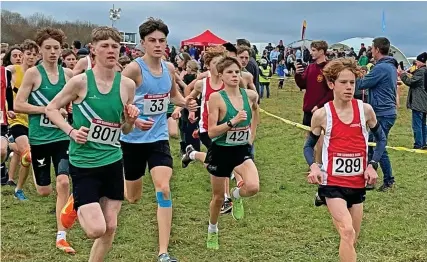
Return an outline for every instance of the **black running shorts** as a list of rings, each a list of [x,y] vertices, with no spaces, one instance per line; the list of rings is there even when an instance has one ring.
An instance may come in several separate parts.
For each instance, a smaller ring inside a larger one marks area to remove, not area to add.
[[[351,208],[353,205],[363,203],[365,200],[366,193],[366,189],[364,188],[351,188],[335,186],[319,186],[318,193],[319,197],[321,198],[324,203],[326,203],[326,199],[324,198],[340,198],[346,201],[347,203],[347,208]]]
[[[74,207],[76,211],[81,206],[92,203],[97,203],[102,197],[106,197],[109,199],[123,201],[124,199],[124,186],[123,169],[122,158],[118,161],[104,166],[92,168],[83,168],[75,167],[70,162],[70,173],[72,180],[73,187]]]
[[[69,140],[64,140],[40,145],[30,145],[31,150],[32,162],[36,184],[39,186],[47,186],[51,184],[51,163],[53,163],[55,175],[69,175],[69,159],[68,154]]]
[[[164,166],[168,167],[173,168],[173,161],[170,150],[169,141],[167,140],[162,140],[151,143],[129,143],[121,141],[121,145],[123,153],[123,162],[124,166],[125,178],[128,181],[134,181],[139,179],[145,175],[146,166],[148,165],[148,169],[150,172],[152,168],[159,166]]]
[[[252,153],[251,155],[252,148],[250,144],[235,146],[220,146],[214,143],[213,143],[208,150],[205,161],[207,165],[207,169],[210,174],[217,177],[230,177],[232,172],[234,168],[240,165],[247,160],[252,159]]]

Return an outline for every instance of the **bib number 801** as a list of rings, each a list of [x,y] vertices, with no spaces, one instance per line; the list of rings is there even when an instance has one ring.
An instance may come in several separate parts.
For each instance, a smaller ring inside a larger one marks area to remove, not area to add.
[[[363,159],[362,157],[352,158],[334,157],[333,162],[333,171],[334,175],[344,175],[346,176],[359,175],[364,172],[363,167]]]
[[[112,145],[114,146],[118,145],[118,142],[120,134],[120,124],[110,123],[106,122],[102,124],[100,120],[96,121],[93,121],[91,124],[88,136],[88,141],[94,142],[102,144]]]

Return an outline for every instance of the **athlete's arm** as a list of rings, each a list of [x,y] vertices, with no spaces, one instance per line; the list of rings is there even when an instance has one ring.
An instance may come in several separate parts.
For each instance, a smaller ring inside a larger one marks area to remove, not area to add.
[[[251,73],[247,72],[243,72],[243,77],[245,80],[246,84],[246,88],[251,90],[256,91],[256,88],[253,82],[253,75]]]
[[[369,127],[375,138],[376,143],[376,147],[374,149],[373,158],[372,156],[372,161],[377,162],[379,162],[386,148],[387,143],[387,139],[383,130],[381,126],[377,120],[376,117],[375,113],[371,105],[367,104],[363,104],[364,108],[366,122]]]
[[[167,63],[168,68],[172,79],[172,85],[170,93],[171,102],[175,105],[179,106],[180,107],[184,107],[186,106],[186,102],[185,99],[179,91],[176,81],[175,73],[174,72],[175,70],[173,65],[169,63]]]
[[[126,77],[122,77],[122,88],[123,86],[125,91],[126,90],[127,95],[127,99],[126,101],[124,110],[128,110],[127,105],[132,105],[134,100],[135,94],[136,86],[134,81]],[[135,121],[135,118],[129,117],[131,118],[126,119],[126,117],[124,118],[125,122],[122,124],[121,129],[124,134],[128,134],[129,133],[133,130]],[[137,115],[138,116],[139,112]]]
[[[133,61],[130,64],[125,67],[121,74],[126,77],[131,79],[132,80],[138,85],[137,81],[138,77],[141,77],[141,71],[137,62]]]
[[[252,117],[253,115],[251,122],[251,142],[252,144],[255,139],[256,135],[257,127],[259,123],[260,118],[259,117],[259,107],[257,102],[258,100],[258,95],[256,91],[250,90],[246,90],[247,93],[249,98],[252,103]]]
[[[44,114],[45,108],[44,106],[35,106],[28,103],[28,98],[32,91],[36,79],[40,78],[40,75],[36,67],[34,67],[27,70],[24,75],[22,82],[15,99],[14,111],[18,113],[33,114]]]
[[[86,57],[82,57],[84,58],[79,59],[77,63],[72,71],[74,76],[80,74],[86,69],[88,65],[87,66],[87,61],[88,61]]]
[[[64,122],[64,117],[60,114],[60,109],[67,105],[71,102],[76,100],[80,91],[85,83],[85,75],[81,74],[73,77],[68,81],[60,92],[50,102],[47,106],[45,112],[49,119],[59,128],[67,134],[70,135],[70,133],[73,129],[73,127],[65,121]]]
[[[209,76],[208,71],[201,73],[197,75],[197,79],[193,80],[184,90],[184,96],[187,97],[191,92],[194,88],[197,81],[201,80]]]
[[[308,165],[312,168],[314,166],[318,167],[317,163],[315,163],[314,148],[318,141],[320,137],[322,130],[322,122],[324,121],[325,117],[325,110],[326,109],[322,108],[314,112],[311,122],[311,131],[308,136],[304,146],[304,156]]]
[[[67,81],[73,77],[74,75],[72,70],[68,68],[63,68],[65,76]]]
[[[203,80],[196,80],[198,81],[194,84],[194,88],[189,95],[191,97],[195,99],[199,98],[198,97],[202,92]]]

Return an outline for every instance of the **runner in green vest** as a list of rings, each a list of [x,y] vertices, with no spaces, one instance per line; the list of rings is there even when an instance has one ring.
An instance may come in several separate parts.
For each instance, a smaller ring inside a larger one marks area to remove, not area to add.
[[[29,143],[31,148],[32,162],[37,192],[43,196],[47,196],[52,192],[51,181],[51,164],[53,164],[56,177],[56,185],[57,197],[56,206],[57,226],[58,230],[57,235],[56,246],[64,252],[74,254],[75,250],[66,242],[66,231],[60,220],[60,214],[61,210],[65,205],[69,196],[69,171],[68,154],[69,138],[49,120],[45,113],[45,109],[48,104],[64,87],[66,81],[73,76],[71,69],[64,69],[57,63],[61,53],[61,48],[65,39],[65,35],[63,31],[59,29],[49,28],[43,28],[37,32],[36,41],[40,47],[40,51],[43,57],[43,63],[37,66],[28,69],[25,74],[19,91],[17,95],[16,104],[20,109],[20,112],[28,114],[29,118]],[[65,124],[66,110],[63,107],[59,112],[61,121]]]
[[[217,224],[222,204],[223,204],[225,191],[224,184],[234,169],[242,176],[244,183],[238,187],[232,189],[230,195],[234,198],[233,203],[232,215],[237,220],[242,219],[244,215],[242,197],[247,197],[255,195],[259,189],[259,181],[257,169],[252,159],[251,149],[251,145],[254,139],[252,132],[256,127],[256,122],[251,124],[254,113],[258,107],[257,101],[258,97],[257,93],[252,90],[239,88],[241,67],[239,61],[232,57],[226,57],[217,63],[217,70],[225,86],[223,90],[211,94],[209,101],[208,133],[213,142],[207,153],[205,161],[208,171],[211,175],[211,181],[213,193],[213,198],[210,205],[210,218],[208,230],[207,249],[219,249]]]
[[[61,212],[61,221],[65,228],[70,228],[78,216],[81,226],[89,238],[96,240],[91,250],[89,261],[103,261],[107,253],[111,248],[117,224],[117,218],[124,195],[124,182],[123,177],[122,154],[119,141],[120,133],[128,133],[132,130],[139,111],[133,104],[135,93],[135,83],[127,77],[122,76],[114,70],[119,54],[121,35],[117,30],[109,27],[97,27],[92,32],[92,42],[94,47],[96,66],[82,74],[76,75],[66,84],[64,88],[49,104],[46,109],[46,113],[51,121],[66,134],[71,137],[69,152],[70,164],[70,174],[73,181],[73,194],[70,198]],[[64,121],[60,109],[72,102],[73,104],[73,126]]]

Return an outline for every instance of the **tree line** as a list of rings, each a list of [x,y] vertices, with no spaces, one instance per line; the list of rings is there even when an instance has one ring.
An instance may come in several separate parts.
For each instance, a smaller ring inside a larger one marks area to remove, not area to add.
[[[83,44],[90,42],[91,33],[94,28],[99,26],[86,21],[57,21],[51,16],[47,16],[41,13],[36,13],[28,17],[24,17],[18,13],[5,10],[1,10],[1,43],[7,43],[10,45],[22,43],[25,39],[33,39],[38,29],[49,26],[62,29],[67,37],[66,41],[70,46],[74,40],[80,40]]]

